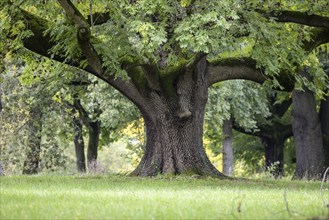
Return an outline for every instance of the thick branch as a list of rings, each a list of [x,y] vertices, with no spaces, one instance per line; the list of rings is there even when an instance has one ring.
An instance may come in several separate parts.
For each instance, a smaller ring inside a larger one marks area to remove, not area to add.
[[[242,127],[235,121],[233,121],[233,129],[242,133],[249,135],[256,136],[262,138],[274,138],[272,137],[280,138],[284,140],[293,135],[292,131],[292,127],[290,123],[286,125],[282,124],[278,121],[273,121],[273,125],[263,124],[258,124],[257,126],[258,130],[249,130]]]
[[[273,11],[267,12],[259,10],[258,12],[261,13],[264,17],[269,18],[274,18],[278,22],[290,22],[309,26],[316,27],[329,28],[329,17],[326,17],[313,14],[314,15],[309,15],[309,14],[305,12],[293,11],[286,11],[288,10],[280,11]]]
[[[74,6],[70,0],[57,0],[60,5],[65,11],[69,18],[71,18],[76,25],[80,28],[89,28],[89,25],[86,20],[76,7]]]
[[[312,31],[312,37],[310,41],[303,41],[303,47],[306,51],[310,52],[314,49],[322,44],[328,43],[329,41],[329,29],[319,28],[314,28]]]
[[[291,98],[284,100],[282,103],[278,104],[271,103],[272,107],[273,106],[271,111],[273,112],[271,113],[281,118],[287,111],[291,105],[292,103],[292,98]]]
[[[99,76],[104,76],[104,71],[102,65],[102,61],[90,41],[91,35],[89,25],[77,8],[72,4],[70,0],[58,0],[58,1],[67,14],[75,23],[78,27],[78,33],[77,35],[80,46],[84,54],[87,58],[89,64],[95,71]],[[133,83],[129,81],[125,82],[120,79],[115,79],[112,77],[106,76],[108,77],[102,77],[107,79],[106,81],[133,101],[141,110],[145,110],[145,102],[143,98],[140,94],[138,90]]]
[[[210,62],[208,69],[209,75],[209,81],[210,85],[221,81],[235,79],[244,79],[253,81],[258,83],[262,83],[267,79],[263,73],[262,69],[256,67],[256,61],[250,58],[226,58]],[[303,41],[303,46],[302,46],[305,51],[310,52],[318,46],[325,43],[329,42],[329,29],[319,28],[313,28],[312,31],[312,37],[310,41]],[[290,91],[293,89],[294,79],[288,71],[282,71],[277,78],[284,88],[285,91]],[[298,66],[300,64],[294,64]]]
[[[210,62],[208,66],[209,80],[210,85],[214,84],[214,83],[226,80],[237,79],[243,79],[250,80],[255,82],[262,83],[266,80],[266,78],[260,69],[256,68],[256,61],[250,58],[226,58],[222,59],[212,62]]]
[[[232,128],[237,131],[245,134],[259,137],[261,137],[264,135],[261,135],[260,130],[261,129],[255,130],[246,129],[240,126],[235,120],[234,118],[232,121]]]
[[[93,52],[89,56],[89,60],[93,65],[90,64],[83,69],[84,70],[101,79],[111,85],[126,96],[142,110],[144,110],[144,104],[145,100],[141,96],[136,88],[132,82],[128,81],[124,81],[118,78],[114,80],[114,76],[110,75],[105,76],[102,69],[100,60],[98,56],[89,42],[88,35],[90,33],[88,28],[88,23],[82,18],[75,18],[74,20],[79,24],[83,25],[80,29],[80,39],[86,48],[83,49],[87,50],[91,50]],[[36,53],[56,61],[63,63],[66,61],[67,64],[75,67],[80,68],[79,61],[75,61],[71,60],[69,61],[65,60],[65,56],[53,55],[50,51],[51,48],[57,44],[51,41],[51,36],[48,34],[44,34],[48,28],[49,21],[32,14],[23,10],[21,10],[23,16],[26,23],[27,28],[32,31],[33,35],[23,40],[24,47]],[[83,16],[80,13],[76,12],[73,13],[70,8],[68,10],[70,14],[75,17]],[[71,4],[66,4],[63,6],[70,6]],[[83,56],[81,60],[85,59]],[[60,1],[65,3],[66,1]]]

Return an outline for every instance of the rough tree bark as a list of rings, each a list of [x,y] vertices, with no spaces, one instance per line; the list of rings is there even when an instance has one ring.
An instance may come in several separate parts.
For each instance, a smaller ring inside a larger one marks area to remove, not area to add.
[[[233,154],[233,143],[232,124],[232,120],[230,119],[228,119],[224,121],[223,126],[223,142],[222,140],[223,146],[223,160],[222,158],[223,164],[223,174],[227,175],[228,176],[233,176],[234,174]]]
[[[27,124],[27,129],[28,135],[27,133],[28,140],[27,138],[26,155],[26,159],[23,166],[23,174],[27,174],[29,175],[38,173],[38,170],[40,158],[41,137],[42,127],[42,112],[40,108],[36,107],[32,107],[30,111],[30,119],[28,123]]]
[[[304,91],[293,90],[293,114],[292,125],[295,143],[296,154],[296,158],[297,162],[296,167],[295,178],[319,179],[324,171],[325,169],[325,155],[324,153],[322,136],[321,125],[318,114],[316,108],[316,101],[313,92],[305,86],[303,88]],[[309,74],[304,69],[300,74],[305,77],[310,78]]]
[[[84,148],[83,130],[83,126],[82,121],[79,117],[75,117],[73,118],[74,134],[74,142],[75,148],[76,160],[77,168],[78,172],[86,172],[86,166]]]
[[[149,92],[147,104],[150,110],[146,112],[142,112],[145,122],[146,130],[146,144],[145,153],[139,165],[132,174],[143,176],[153,176],[159,174],[193,174],[219,176],[223,176],[211,163],[206,155],[202,140],[205,105],[208,97],[208,83],[206,75],[206,70],[207,64],[204,57],[201,61],[186,68],[176,75],[175,83],[162,80],[158,81],[160,84],[155,86],[155,90]]]
[[[321,124],[323,140],[323,144],[325,159],[325,166],[328,167],[329,167],[329,96],[326,96],[324,100],[321,101],[320,107],[320,111],[319,115]]]
[[[319,116],[321,124],[323,140],[323,144],[325,155],[325,163],[326,167],[329,167],[329,88],[327,88],[325,92],[327,95],[321,100],[320,107]],[[327,76],[329,77],[329,54],[327,53],[320,53],[320,59],[323,65],[324,70]]]

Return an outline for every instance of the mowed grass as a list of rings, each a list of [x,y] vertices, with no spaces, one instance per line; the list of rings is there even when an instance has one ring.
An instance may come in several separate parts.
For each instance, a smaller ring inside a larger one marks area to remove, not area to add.
[[[323,203],[324,199],[327,203],[329,199],[329,183],[324,183],[322,197],[320,192],[321,182],[313,182],[278,180],[223,180],[207,178],[203,179],[196,179],[187,177],[169,178],[160,177],[156,178],[143,178],[120,176],[9,176],[0,178],[1,190],[0,219],[313,219],[329,219],[329,210]]]

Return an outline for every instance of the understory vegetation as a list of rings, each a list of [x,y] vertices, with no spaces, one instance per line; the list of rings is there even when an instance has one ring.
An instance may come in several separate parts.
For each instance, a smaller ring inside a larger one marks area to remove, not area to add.
[[[328,200],[329,196],[329,183],[279,180],[264,180],[259,179],[249,180],[238,179],[234,180],[222,180],[210,178],[184,177],[170,177],[160,176],[152,178],[147,178],[120,176],[91,176],[86,175],[70,176],[39,175],[35,176],[15,176],[1,177],[1,219],[164,219],[294,219],[327,219],[329,215]]]

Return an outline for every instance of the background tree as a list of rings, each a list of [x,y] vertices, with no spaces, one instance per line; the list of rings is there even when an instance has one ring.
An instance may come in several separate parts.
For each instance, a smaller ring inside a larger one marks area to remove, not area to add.
[[[233,170],[229,171],[229,167],[233,168],[233,149],[231,149],[233,144],[233,137],[232,132],[233,126],[233,122],[240,128],[242,128],[249,133],[259,131],[257,123],[270,115],[269,109],[268,108],[265,90],[261,88],[261,86],[255,83],[241,80],[235,80],[237,81],[225,82],[218,84],[209,90],[209,98],[206,113],[206,123],[205,136],[211,141],[210,145],[214,152],[217,152],[221,145],[220,140],[222,140],[223,164],[223,173],[229,175]],[[226,157],[226,151],[229,151],[229,157]]]
[[[323,90],[326,90],[329,83],[328,78],[324,77],[323,78],[319,77],[315,78],[317,73],[310,74],[312,67],[305,67],[305,69],[300,72],[300,76],[305,80],[301,84],[301,88],[296,87],[296,88],[293,92],[293,116],[292,125],[295,141],[296,157],[297,161],[295,177],[298,178],[307,178],[311,179],[316,178],[321,178],[324,171],[325,171],[328,158],[326,154],[326,144],[323,142],[326,132],[325,128],[327,123],[326,119],[321,116],[325,110],[325,102],[327,94],[323,94]],[[322,102],[316,100],[316,96],[318,96],[320,84],[325,83],[325,88],[320,91]],[[319,104],[320,112],[319,114],[317,110]],[[308,82],[313,82],[314,84],[306,83]],[[317,84],[317,88],[313,86]],[[320,67],[322,66],[319,62]]]
[[[257,128],[259,129],[249,130],[244,128],[235,123],[233,127],[238,131],[259,137],[263,145],[265,153],[265,163],[266,169],[272,173],[275,177],[279,177],[283,175],[284,167],[284,144],[287,138],[291,137],[292,133],[290,113],[288,110],[291,104],[291,99],[288,94],[281,94],[276,91],[269,89],[264,97],[267,101],[270,114],[262,118],[258,118],[257,122]]]

